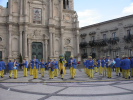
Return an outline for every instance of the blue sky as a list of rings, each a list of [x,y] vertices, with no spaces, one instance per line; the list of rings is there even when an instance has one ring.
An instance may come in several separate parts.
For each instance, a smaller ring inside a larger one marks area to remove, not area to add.
[[[120,17],[129,15],[133,14],[133,0],[74,0],[74,3],[75,9],[77,12],[79,17],[80,27],[93,24],[109,20]],[[0,5],[4,6],[5,7],[8,0],[0,0]]]

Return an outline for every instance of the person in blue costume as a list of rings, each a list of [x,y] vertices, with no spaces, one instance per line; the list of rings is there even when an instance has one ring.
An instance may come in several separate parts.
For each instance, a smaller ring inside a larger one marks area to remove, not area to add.
[[[13,70],[14,64],[10,59],[7,65],[9,70],[9,78],[12,78]]]
[[[124,61],[124,67],[123,65],[125,72],[125,79],[129,79],[128,78],[130,79],[130,63],[131,65],[130,58],[129,60],[126,54]]]
[[[86,60],[88,59],[84,59],[83,64],[85,68],[84,69],[84,70],[87,75],[87,71]]]
[[[86,61],[86,64],[90,72],[89,73],[90,78],[94,78],[94,59],[93,61],[91,56],[87,57],[90,59]]]
[[[125,74],[124,63],[125,55],[123,55],[121,61],[120,66],[122,70],[122,77],[125,78]]]
[[[102,75],[102,66],[101,61],[102,63],[102,58],[101,58],[96,62],[98,63],[97,68],[98,66],[99,75]]]
[[[6,64],[2,58],[2,61],[0,62],[2,65],[2,69],[1,78],[5,77],[4,76],[4,71],[6,68]]]
[[[54,72],[54,76],[57,77],[58,77],[59,73],[59,64],[57,60],[55,58],[53,62],[54,64],[54,69],[55,67]]]
[[[33,78],[36,79],[38,78],[38,73],[39,63],[38,58],[37,60],[35,55],[32,61],[31,60],[31,64],[33,71]]]
[[[26,57],[23,62],[23,67],[24,73],[24,77],[27,77],[28,75],[28,64],[29,64],[27,60],[26,61]]]
[[[54,71],[55,67],[54,69],[54,64],[52,60],[53,59],[50,59],[48,64],[49,74],[49,79],[54,79]]]
[[[101,62],[102,67],[102,71],[103,77],[106,76],[107,72],[106,64],[105,59],[105,58],[104,56]]]
[[[41,75],[43,77],[44,77],[46,68],[46,62],[45,64],[44,59],[42,59],[40,63]]]
[[[115,60],[116,64],[115,63],[116,72],[116,76],[120,76],[121,75],[120,70],[121,58],[120,60],[119,55],[117,55]]]
[[[90,77],[90,73],[89,62],[90,61],[89,58],[90,60],[89,56],[85,63],[86,67],[86,73],[88,76],[89,77]]]
[[[15,58],[13,64],[14,65],[13,70],[14,75],[14,79],[17,79],[18,77],[18,68],[19,64]]]
[[[132,55],[131,62],[131,77],[133,77],[133,57]]]
[[[70,74],[72,79],[74,79],[76,75],[77,63],[76,59],[72,56],[71,56],[68,63],[69,63],[70,69]]]
[[[0,61],[0,75],[2,78],[2,72],[3,68],[2,67],[2,63]]]
[[[110,75],[109,75],[112,71],[109,66],[109,63],[111,59],[110,60],[110,55],[108,55],[106,59],[105,58],[107,72],[108,76],[108,79]]]

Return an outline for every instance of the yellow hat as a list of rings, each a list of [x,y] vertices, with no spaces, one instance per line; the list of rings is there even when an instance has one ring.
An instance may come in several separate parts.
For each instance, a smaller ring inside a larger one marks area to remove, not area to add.
[[[90,55],[88,58],[92,58]]]
[[[73,58],[73,56],[70,56],[70,58]]]
[[[125,57],[128,57],[126,54]]]
[[[126,57],[124,56],[126,55],[122,55],[122,58]]]

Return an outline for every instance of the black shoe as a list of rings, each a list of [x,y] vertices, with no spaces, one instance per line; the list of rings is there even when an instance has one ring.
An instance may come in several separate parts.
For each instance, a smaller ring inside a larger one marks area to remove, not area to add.
[[[51,79],[50,77],[49,79]]]
[[[130,79],[130,75],[128,78]]]
[[[1,78],[3,78],[2,75]]]
[[[64,79],[62,78],[61,78],[62,80]]]
[[[121,76],[121,73],[119,73],[119,76]]]
[[[9,78],[11,78],[10,75]]]
[[[116,76],[118,76],[117,74]]]
[[[37,78],[32,78],[35,79]]]

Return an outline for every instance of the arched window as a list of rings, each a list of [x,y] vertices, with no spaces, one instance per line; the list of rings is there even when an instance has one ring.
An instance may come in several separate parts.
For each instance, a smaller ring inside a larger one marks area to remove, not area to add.
[[[66,9],[66,4],[65,0],[63,0],[63,8]]]
[[[63,8],[65,9],[69,9],[69,0],[63,0]]]

